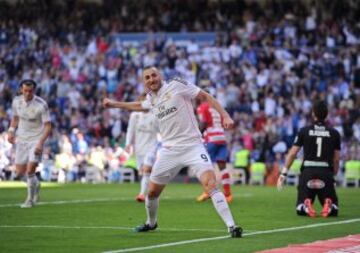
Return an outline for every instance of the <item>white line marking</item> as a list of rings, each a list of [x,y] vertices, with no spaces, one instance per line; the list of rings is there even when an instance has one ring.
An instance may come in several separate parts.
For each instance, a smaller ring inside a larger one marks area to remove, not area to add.
[[[103,229],[122,230],[133,230],[134,228],[135,227],[107,226],[72,226],[52,225],[0,225],[0,228],[30,228],[39,229],[43,228],[48,229]],[[225,231],[222,229],[207,229],[187,228],[159,228],[159,230],[164,231],[192,231],[211,232],[215,232],[219,233]]]
[[[197,239],[181,241],[177,242],[161,244],[149,246],[140,247],[123,249],[103,252],[104,253],[114,253],[131,252],[143,250],[148,250],[157,248],[161,248],[174,246],[188,244],[201,242],[208,241],[220,240],[229,238],[229,235],[225,235],[227,236],[222,236],[206,238]],[[360,221],[360,218],[355,218],[357,219],[353,219],[333,222],[321,223],[308,225],[293,227],[284,228],[261,231],[259,231],[250,233],[246,233],[242,236],[249,236],[263,234],[275,233],[279,232],[299,230],[304,229],[318,227],[334,225],[351,223],[358,222]]]
[[[36,204],[38,205],[53,205],[72,204],[85,203],[102,202],[121,201],[130,200],[130,198],[97,198],[99,199],[72,200],[62,200],[58,201],[40,202]],[[11,204],[4,204],[0,205],[0,207],[12,207],[17,206],[17,207],[21,205],[21,203],[13,203]]]
[[[92,199],[66,200],[52,201],[44,202],[40,202],[36,204],[38,205],[53,205],[72,204],[87,203],[102,202],[123,201],[134,201],[135,203],[135,198],[123,197],[119,198],[98,198]],[[163,196],[165,197],[161,197],[161,199],[168,200],[185,200],[189,199],[190,200],[194,199],[195,201],[195,198],[191,197],[175,197]],[[12,203],[8,204],[0,204],[0,208],[11,207],[18,207],[23,203]],[[242,197],[240,198],[247,197],[251,197],[254,195],[247,193],[242,194],[234,195],[234,197]]]

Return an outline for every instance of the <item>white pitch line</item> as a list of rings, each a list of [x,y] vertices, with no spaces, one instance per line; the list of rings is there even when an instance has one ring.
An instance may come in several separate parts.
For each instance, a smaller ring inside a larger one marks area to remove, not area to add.
[[[53,205],[72,204],[84,203],[103,202],[127,200],[130,200],[130,198],[99,198],[97,199],[88,199],[82,200],[84,199],[76,200],[62,200],[56,201],[42,202],[38,202],[37,205]],[[21,205],[21,203],[14,203],[10,204],[4,204],[0,205],[0,209],[2,207],[12,207],[16,206],[17,207]]]
[[[155,245],[141,247],[131,248],[117,250],[101,252],[104,253],[116,253],[131,252],[143,250],[148,250],[157,248],[161,248],[181,245],[208,241],[212,241],[225,239],[229,238],[229,235],[225,235],[227,236],[222,236],[205,238],[189,240],[175,242]],[[287,231],[291,231],[304,229],[318,227],[334,225],[345,224],[357,222],[360,222],[360,218],[355,218],[357,219],[353,219],[333,222],[321,223],[308,225],[293,227],[284,228],[268,230],[260,231],[250,233],[246,233],[242,236],[250,236],[262,234],[268,234]]]
[[[109,226],[72,226],[52,225],[0,225],[0,229],[3,228],[25,228],[42,229],[40,228],[49,229],[102,229],[121,230],[132,230],[135,228],[133,227]],[[207,229],[187,228],[160,228],[157,230],[166,231],[192,231],[211,232],[215,232],[219,233],[225,231],[222,229]]]
[[[44,202],[40,202],[36,204],[38,205],[52,205],[73,204],[85,203],[102,202],[123,201],[135,201],[135,199],[133,198],[126,197],[123,197],[119,198],[102,198],[92,199],[66,200],[52,201]],[[184,200],[188,199],[190,200],[194,198],[190,197],[175,197],[163,196],[165,197],[161,197],[161,199],[168,200]],[[13,207],[18,207],[23,203],[13,203],[9,204],[0,204],[0,208]],[[243,193],[245,194],[239,194],[233,196],[235,197],[251,197],[254,195],[247,193]]]

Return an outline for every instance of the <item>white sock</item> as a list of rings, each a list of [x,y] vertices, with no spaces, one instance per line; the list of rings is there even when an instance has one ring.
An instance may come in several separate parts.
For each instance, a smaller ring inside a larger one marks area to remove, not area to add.
[[[38,185],[38,180],[35,174],[31,174],[33,175],[28,175],[27,181],[28,197],[29,200],[33,200],[35,194],[37,183]]]
[[[147,214],[147,219],[146,224],[150,224],[148,225],[153,226],[156,224],[157,220],[157,212],[159,204],[159,198],[150,198],[147,196],[146,195],[145,202],[145,206]]]
[[[146,192],[148,187],[150,175],[150,173],[144,173],[142,177],[141,182],[140,194],[145,195]]]
[[[226,225],[229,227],[235,226],[234,220],[230,210],[227,202],[223,193],[217,189],[214,189],[210,194],[213,204],[216,210]]]

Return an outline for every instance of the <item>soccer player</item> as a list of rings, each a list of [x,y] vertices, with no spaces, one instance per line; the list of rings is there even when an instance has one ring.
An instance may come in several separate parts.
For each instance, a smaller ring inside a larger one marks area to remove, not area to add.
[[[154,67],[146,67],[143,71],[143,79],[145,87],[149,92],[145,101],[141,102],[119,102],[105,98],[103,101],[103,107],[121,108],[131,110],[141,110],[148,107],[156,117],[162,139],[162,146],[159,151],[159,157],[156,161],[151,172],[148,193],[145,200],[145,204],[147,213],[147,221],[134,229],[138,232],[148,232],[157,228],[157,216],[159,201],[159,196],[165,187],[178,173],[184,167],[188,167],[194,171],[206,192],[208,193],[212,200],[214,207],[226,225],[232,237],[241,237],[242,233],[242,229],[236,226],[232,215],[223,193],[216,188],[216,181],[214,169],[207,152],[202,142],[201,136],[194,112],[191,99],[202,98],[218,111],[224,120],[224,127],[229,128],[233,126],[233,121],[228,114],[213,97],[199,88],[181,79],[174,79],[167,82],[164,81],[158,69]]]
[[[221,182],[223,186],[225,198],[229,204],[233,199],[230,188],[231,180],[229,172],[226,168],[226,164],[228,156],[227,144],[223,126],[222,125],[222,118],[220,114],[213,108],[209,104],[206,100],[201,100],[197,110],[199,120],[200,130],[203,134],[206,145],[207,150],[210,156],[212,163],[217,163],[219,169],[221,174]],[[197,199],[199,202],[207,200],[209,196],[207,192],[203,192]]]
[[[158,131],[156,125],[155,117],[148,111],[131,112],[126,137],[126,145],[125,150],[130,153],[132,148],[133,148],[136,158],[137,166],[138,170],[142,175],[140,187],[140,192],[135,199],[139,202],[145,202],[145,193],[147,189],[152,166],[154,162],[154,149],[157,144],[157,135]],[[146,94],[140,96],[139,101],[145,100]]]
[[[51,124],[48,106],[44,100],[34,94],[37,85],[35,81],[27,79],[20,82],[20,87],[22,95],[15,97],[12,103],[12,118],[8,132],[8,141],[11,143],[16,145],[15,156],[16,173],[19,178],[23,177],[26,173],[27,177],[27,198],[20,208],[32,208],[39,198],[40,183],[35,174],[36,169],[41,159],[43,150],[43,146],[51,131]]]
[[[304,155],[298,189],[297,205],[296,210],[298,215],[303,215],[313,217],[317,216],[313,205],[316,196],[318,196],[320,202],[323,207],[321,213],[321,217],[338,216],[338,200],[335,189],[334,181],[334,177],[338,172],[339,168],[340,146],[340,134],[333,128],[326,126],[325,122],[328,112],[326,104],[321,100],[313,104],[312,115],[314,121],[313,125],[302,128],[295,139],[294,143],[287,156],[284,167],[278,179],[277,186],[280,191],[287,176],[287,173],[302,146]]]

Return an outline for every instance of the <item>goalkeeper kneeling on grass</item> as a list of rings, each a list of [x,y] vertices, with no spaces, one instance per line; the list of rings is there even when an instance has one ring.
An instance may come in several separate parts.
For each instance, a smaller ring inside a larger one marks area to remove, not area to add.
[[[299,181],[296,211],[298,215],[303,215],[313,217],[317,216],[313,205],[314,200],[317,195],[323,208],[321,212],[321,217],[338,216],[338,199],[336,194],[334,177],[337,173],[339,168],[340,146],[340,134],[333,128],[326,126],[325,122],[328,112],[327,106],[324,102],[320,101],[314,104],[312,110],[312,117],[315,124],[301,128],[286,158],[285,165],[278,179],[277,184],[278,189],[281,190],[286,179],[288,171],[302,146],[304,154]]]

